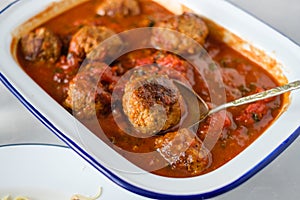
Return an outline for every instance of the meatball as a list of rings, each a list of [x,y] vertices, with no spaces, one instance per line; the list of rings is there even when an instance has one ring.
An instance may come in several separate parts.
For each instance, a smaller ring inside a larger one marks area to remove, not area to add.
[[[185,169],[193,175],[197,175],[210,166],[212,160],[211,155],[209,151],[204,145],[200,139],[192,132],[188,129],[180,129],[180,131],[167,133],[166,135],[158,137],[155,141],[155,147],[162,156],[169,164],[172,168],[181,169]]]
[[[105,0],[97,9],[97,14],[103,16],[107,15],[109,16],[113,16],[120,15],[118,16],[137,15],[141,13],[139,4],[137,0]]]
[[[191,13],[183,13],[185,14],[170,17],[157,23],[154,27],[159,27],[153,29],[152,37],[151,40],[154,46],[160,48],[174,51],[177,53],[188,53],[192,54],[200,50],[199,47],[204,44],[209,32],[208,28],[204,21],[200,17],[195,14]]]
[[[94,58],[98,57],[97,59],[101,60],[110,53],[113,53],[115,48],[121,43],[120,38],[116,37],[114,38],[112,43],[109,43],[110,46],[107,46],[103,48],[97,49],[101,42],[114,35],[115,35],[115,32],[108,28],[100,26],[84,26],[75,33],[70,41],[69,52],[74,54],[80,58],[82,58],[82,59],[95,49],[96,49],[97,53],[92,53]]]
[[[139,70],[135,73],[139,75],[133,75],[128,82],[125,87],[125,92],[122,99],[122,103],[124,112],[135,129],[140,133],[144,135],[152,135],[176,125],[180,122],[181,116],[181,96],[178,90],[171,80],[167,76],[155,74],[148,74],[143,71]]]
[[[68,91],[68,95],[64,103],[64,106],[73,110],[73,114],[80,119],[88,119],[94,116],[100,114],[105,114],[110,111],[111,93],[108,88],[112,85],[116,83],[117,79],[116,76],[109,66],[104,63],[97,62],[95,63],[91,63],[84,67],[84,69],[78,72],[76,76],[72,79],[69,85]]]
[[[62,44],[58,36],[57,36],[51,31],[46,28],[42,27],[36,29],[23,37],[22,37],[20,42],[22,51],[26,60],[33,61],[47,61],[52,62],[54,63],[60,56],[61,52]]]

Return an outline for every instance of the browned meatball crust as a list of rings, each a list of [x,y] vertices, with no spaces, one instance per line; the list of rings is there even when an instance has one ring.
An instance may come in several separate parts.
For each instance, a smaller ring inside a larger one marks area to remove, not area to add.
[[[183,13],[185,14],[170,17],[157,23],[154,27],[159,27],[153,30],[152,43],[157,47],[174,51],[177,53],[194,53],[198,51],[199,45],[203,45],[209,33],[208,27],[205,23],[200,17],[195,14],[191,13]],[[168,31],[172,29],[174,31]]]
[[[83,58],[89,54],[91,52],[98,47],[98,45],[106,39],[116,34],[115,33],[115,32],[108,28],[101,26],[84,26],[75,33],[70,41],[69,52],[73,53],[79,57],[79,58]],[[100,53],[99,54],[98,52],[96,56],[100,56],[99,61],[107,55],[107,53],[104,48],[100,50],[104,50]]]
[[[119,15],[119,16],[136,15],[140,14],[140,8],[139,4],[137,0],[105,0],[97,9],[97,13],[102,16],[106,15],[110,16],[114,16]]]
[[[70,82],[68,91],[68,95],[64,103],[65,107],[72,109],[74,115],[81,119],[88,119],[96,115],[101,114],[106,114],[110,109],[111,97],[111,93],[109,90],[109,85],[113,84],[117,81],[116,76],[112,71],[111,68],[104,63],[97,62],[95,63],[91,63],[84,67],[84,69],[78,72],[76,76]],[[103,78],[106,80],[102,82]]]
[[[147,135],[151,135],[163,130],[165,130],[173,126],[178,124],[181,118],[181,109],[180,105],[181,101],[181,97],[179,91],[173,83],[167,76],[161,75],[153,75],[144,75],[135,77],[131,77],[131,80],[127,83],[125,87],[125,92],[122,101],[124,112],[127,116],[132,125],[141,133]]]
[[[62,44],[58,36],[57,36],[51,31],[46,28],[42,27],[38,28],[21,38],[20,44],[21,44],[22,53],[23,53],[25,58],[30,61],[46,61],[55,62],[60,56],[61,52]]]
[[[201,141],[193,132],[188,129],[180,129],[180,131],[167,133],[167,134],[156,139],[155,143],[155,147],[157,150],[164,158],[169,164],[172,168],[183,169],[187,169],[191,174],[195,175],[199,174],[208,167],[210,166],[211,162],[211,154]]]

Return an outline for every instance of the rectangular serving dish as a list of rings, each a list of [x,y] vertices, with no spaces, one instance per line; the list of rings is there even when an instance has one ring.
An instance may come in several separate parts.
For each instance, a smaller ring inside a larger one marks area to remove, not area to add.
[[[245,150],[225,165],[214,171],[207,174],[195,177],[182,179],[161,177],[144,171],[134,165],[115,152],[80,123],[55,101],[30,78],[20,67],[11,51],[14,37],[18,37],[32,27],[38,26],[40,22],[55,14],[64,10],[66,6],[58,6],[49,10],[47,15],[40,16],[40,21],[31,21],[24,26],[24,22],[47,8],[54,0],[36,1],[32,0],[24,1],[17,0],[1,11],[0,26],[0,79],[9,90],[46,126],[57,136],[88,162],[114,182],[124,188],[135,193],[148,197],[159,199],[169,199],[206,198],[216,196],[234,188],[248,179],[264,167],[274,159],[295,140],[300,133],[300,119],[298,115],[300,108],[300,95],[297,91],[285,96],[286,105],[285,110],[277,120],[253,143]],[[221,36],[228,44],[268,70],[278,79],[279,83],[284,83],[300,79],[299,57],[300,47],[270,27],[254,18],[226,1],[218,0],[200,0],[196,1],[188,0],[178,0],[177,3],[166,0],[161,2],[166,5],[173,5],[169,9],[178,13],[184,10],[189,9],[224,27],[227,31]],[[70,7],[79,2],[75,0],[68,0],[62,4]],[[113,167],[120,165],[125,166],[128,171],[121,171]]]

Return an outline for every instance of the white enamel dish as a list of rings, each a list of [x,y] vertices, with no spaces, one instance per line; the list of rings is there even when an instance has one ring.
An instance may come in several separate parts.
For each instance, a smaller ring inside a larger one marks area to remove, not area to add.
[[[269,129],[245,150],[232,160],[218,169],[210,173],[192,178],[179,179],[162,177],[146,172],[135,166],[122,157],[104,143],[76,120],[63,108],[59,105],[34,82],[27,76],[14,59],[11,52],[12,33],[16,28],[30,18],[46,8],[52,0],[37,1],[30,0],[26,1],[16,1],[1,11],[0,28],[0,79],[4,84],[34,115],[58,137],[89,163],[111,180],[120,186],[130,191],[147,197],[159,199],[172,199],[207,198],[216,196],[232,189],[243,183],[272,161],[296,139],[300,133],[300,119],[298,115],[300,108],[300,95],[299,91],[292,92],[290,96],[290,103],[286,110]],[[185,6],[219,24],[249,43],[239,46],[235,48],[253,50],[249,44],[253,45],[264,52],[264,54],[258,57],[263,58],[261,62],[268,62],[269,56],[275,59],[279,64],[273,73],[279,74],[280,77],[284,76],[289,82],[300,79],[299,57],[300,47],[281,34],[226,1],[218,0],[209,0],[188,1],[179,0]],[[119,170],[115,166],[122,166],[134,173],[130,173]],[[261,51],[256,51],[258,55]]]

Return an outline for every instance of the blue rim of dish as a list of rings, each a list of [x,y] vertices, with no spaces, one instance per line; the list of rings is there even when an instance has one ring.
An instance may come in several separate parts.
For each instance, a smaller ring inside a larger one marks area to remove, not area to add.
[[[8,80],[0,71],[0,80],[8,89],[29,111],[43,124],[74,151],[85,160],[94,167],[105,176],[116,184],[123,188],[136,194],[155,199],[198,199],[203,199],[212,198],[225,193],[237,187],[245,182],[264,168],[269,164],[277,157],[287,148],[291,145],[300,134],[300,126],[284,141],[272,152],[267,156],[259,163],[239,178],[223,187],[210,192],[198,194],[188,195],[177,195],[163,194],[154,192],[140,188],[127,182],[123,180],[113,173],[107,169],[86,152],[79,146],[73,141],[65,135],[57,128],[45,117],[32,105],[28,102]],[[232,3],[227,1],[230,4],[243,11],[254,18],[270,27],[279,33],[284,37],[288,39],[293,43],[297,45],[297,43],[273,27],[259,19],[255,16],[236,5]],[[0,14],[4,13],[7,10],[12,6],[22,0],[15,0],[6,6],[4,9],[0,10]]]
[[[4,13],[6,10],[21,0],[16,0],[10,3],[5,7],[1,10],[0,9],[0,14]]]
[[[40,143],[31,143],[25,142],[27,143],[18,143],[2,144],[1,143],[0,148],[12,147],[21,146],[19,147],[24,146],[40,146],[55,147],[60,148],[71,149],[67,146],[56,144]]]

